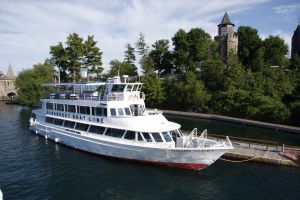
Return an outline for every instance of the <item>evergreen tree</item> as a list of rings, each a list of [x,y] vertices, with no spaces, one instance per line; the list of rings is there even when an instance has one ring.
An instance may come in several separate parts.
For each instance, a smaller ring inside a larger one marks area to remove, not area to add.
[[[108,72],[107,76],[111,77],[119,75],[129,75],[130,77],[138,75],[137,74],[137,68],[133,65],[125,61],[122,62],[116,59],[111,61],[110,62],[110,68]]]
[[[97,42],[95,41],[93,36],[88,36],[87,40],[84,43],[84,62],[83,64],[87,71],[87,78],[89,81],[89,75],[92,74],[96,74],[98,78],[100,73],[101,74],[103,70],[102,65],[102,53],[98,47],[96,46]]]
[[[56,66],[58,71],[57,72],[59,77],[59,81],[66,82],[68,81],[68,79],[66,71],[68,68],[68,58],[67,53],[61,42],[60,41],[57,45],[53,46],[50,47],[50,56],[51,54],[50,62],[55,66]]]
[[[125,56],[124,61],[125,61],[132,65],[136,65],[134,63],[136,59],[134,52],[135,52],[134,47],[132,47],[129,43],[125,45],[126,49],[124,53],[124,58]]]
[[[153,49],[150,51],[149,55],[152,59],[154,63],[154,69],[158,71],[156,72],[159,74],[171,74],[172,68],[173,68],[172,59],[172,54],[169,49],[169,41],[167,40],[162,39],[157,41],[152,45]]]
[[[156,107],[162,104],[162,103],[165,99],[165,94],[163,90],[162,84],[160,78],[154,75],[150,75],[143,78],[142,81],[144,83],[143,90],[145,92],[146,96],[146,104],[147,102],[150,106],[151,107]]]

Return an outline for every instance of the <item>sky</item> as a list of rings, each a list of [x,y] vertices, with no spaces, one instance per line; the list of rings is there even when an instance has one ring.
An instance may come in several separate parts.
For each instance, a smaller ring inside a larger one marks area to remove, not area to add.
[[[229,15],[230,19],[235,25],[235,31],[240,26],[250,26],[257,29],[261,38],[265,38],[271,35],[278,35],[283,38],[290,49],[291,38],[295,29],[300,21],[300,1],[294,0],[172,0],[0,0],[0,71],[6,73],[10,61],[16,74],[25,68],[31,68],[34,64],[41,63],[49,56],[50,46],[55,45],[59,42],[65,42],[68,35],[75,32],[85,39],[90,35],[94,35],[97,45],[103,53],[103,67],[108,70],[109,62],[113,59],[123,60],[124,56],[125,44],[129,43],[135,45],[140,33],[144,33],[146,41],[151,46],[157,39],[171,39],[180,28],[188,31],[192,28],[198,27],[203,29],[213,37],[217,34],[217,27],[226,11]]]

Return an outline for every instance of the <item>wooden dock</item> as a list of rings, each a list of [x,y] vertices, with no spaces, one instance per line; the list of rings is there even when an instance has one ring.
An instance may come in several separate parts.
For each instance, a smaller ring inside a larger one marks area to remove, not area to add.
[[[293,160],[282,155],[283,152],[299,152],[300,154],[300,148],[296,147],[290,147],[278,146],[259,144],[242,142],[238,141],[233,141],[233,143],[234,149],[227,153],[223,155],[223,158],[228,158],[241,161],[247,161],[264,163],[278,165],[292,166],[296,167],[300,167],[298,162],[295,160]]]

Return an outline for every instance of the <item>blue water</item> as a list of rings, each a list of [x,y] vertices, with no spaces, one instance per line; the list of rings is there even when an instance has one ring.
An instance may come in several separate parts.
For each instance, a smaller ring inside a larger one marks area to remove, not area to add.
[[[6,200],[11,199],[15,200],[56,199],[161,199],[259,199],[300,199],[300,169],[296,168],[275,166],[253,163],[230,163],[222,161],[218,161],[208,168],[201,171],[195,171],[135,163],[105,158],[78,151],[46,140],[31,133],[28,128],[28,120],[30,116],[30,109],[19,106],[0,104],[0,187]]]

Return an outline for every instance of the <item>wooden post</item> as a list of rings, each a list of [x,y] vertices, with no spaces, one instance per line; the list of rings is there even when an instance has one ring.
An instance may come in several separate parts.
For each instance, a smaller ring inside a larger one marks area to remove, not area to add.
[[[283,143],[282,147],[282,151],[283,153],[285,149],[285,145]]]

